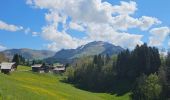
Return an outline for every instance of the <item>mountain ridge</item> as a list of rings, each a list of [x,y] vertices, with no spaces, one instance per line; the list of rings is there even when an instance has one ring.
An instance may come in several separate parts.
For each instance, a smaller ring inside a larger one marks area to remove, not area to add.
[[[54,56],[55,53],[57,53],[52,51],[46,50],[37,50],[26,48],[23,48],[19,49],[8,49],[0,52],[4,53],[4,54],[7,58],[11,60],[12,59],[14,54],[19,54],[23,56],[24,58],[29,59],[43,59]]]
[[[121,48],[123,47],[113,45],[113,44],[107,42],[99,41],[95,41],[88,43],[84,45],[77,47],[79,48],[73,49],[63,49],[57,52],[56,53],[53,57],[47,58],[46,61],[49,62],[57,61],[61,63],[64,63],[72,61],[74,59],[79,58],[85,56],[91,56],[100,54],[104,55],[109,54],[110,56],[112,55],[116,55],[125,49]]]
[[[46,50],[36,50],[27,48],[15,49],[10,49],[2,51],[0,52],[3,53],[4,53],[7,58],[11,60],[12,59],[14,54],[19,54],[23,56],[24,58],[29,59],[44,59],[44,61],[49,62],[57,62],[55,61],[62,63],[66,63],[78,58],[80,58],[84,56],[91,56],[100,54],[105,55],[107,54],[111,56],[112,55],[116,55],[125,49],[121,48],[123,47],[113,45],[113,44],[107,42],[99,41],[94,41],[89,43],[88,43],[84,45],[80,46],[75,49],[61,49],[61,50],[57,52]]]

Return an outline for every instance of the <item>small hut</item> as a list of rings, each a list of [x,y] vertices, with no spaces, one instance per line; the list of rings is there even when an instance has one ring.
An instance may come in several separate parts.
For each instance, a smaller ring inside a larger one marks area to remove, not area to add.
[[[65,66],[62,64],[56,64],[52,67],[54,67],[53,70],[54,73],[61,73],[65,72]]]
[[[37,64],[30,66],[32,67],[32,71],[35,72],[44,73],[44,70],[42,64]]]
[[[61,73],[65,72],[65,67],[57,68],[57,67],[53,69],[53,72],[56,73]]]
[[[32,71],[34,72],[45,73],[43,72],[48,73],[49,71],[49,66],[48,66],[45,64],[37,64],[30,66],[32,67]]]
[[[16,69],[16,65],[13,61],[13,63],[6,62],[2,62],[0,65],[1,72],[5,74],[9,74],[10,72],[15,70]]]

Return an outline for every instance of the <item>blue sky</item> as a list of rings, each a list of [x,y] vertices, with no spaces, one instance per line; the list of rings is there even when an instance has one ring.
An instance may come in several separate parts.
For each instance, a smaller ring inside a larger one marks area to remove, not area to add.
[[[121,4],[120,0],[105,0],[97,2],[97,0],[85,0],[82,5],[80,9],[75,13],[71,13],[75,9],[68,11],[68,10],[64,5],[60,7],[64,9],[56,8],[57,4],[68,0],[58,0],[59,3],[54,2],[57,0],[42,0],[42,2],[36,2],[39,0],[0,0],[0,22],[1,20],[0,29],[0,50],[15,48],[25,48],[40,49],[59,50],[63,48],[75,48],[83,44],[87,43],[91,41],[96,41],[100,40],[109,42],[114,44],[119,45],[125,48],[133,48],[135,44],[140,44],[146,42],[152,46],[156,46],[160,48],[169,48],[168,44],[169,40],[168,36],[170,29],[170,13],[167,12],[170,11],[170,0],[136,0],[132,1],[128,0],[121,0],[128,5],[133,6],[125,12],[121,11],[128,6]],[[95,9],[96,5],[102,4],[101,7],[105,7],[104,2],[113,7],[114,9],[112,13],[116,13],[112,17],[108,16],[100,15],[101,14],[110,13],[108,9],[104,8],[96,8]],[[117,16],[121,16],[119,18],[126,16],[117,23],[111,19]],[[94,14],[87,10],[87,9],[91,8]],[[150,23],[150,26],[142,25],[146,23]],[[146,16],[150,18],[148,22],[147,18],[141,16]],[[147,26],[147,29],[142,29],[143,26]],[[123,26],[119,30],[119,24]],[[11,28],[10,25],[16,26]],[[95,26],[100,27],[94,29]],[[161,23],[155,20],[158,19]],[[106,31],[107,25],[109,27]],[[106,19],[111,18],[109,21]],[[101,28],[105,29],[100,31]],[[160,33],[163,32],[164,36]],[[118,5],[120,7],[114,7]],[[128,25],[124,26],[124,23]],[[77,0],[72,0],[75,2]],[[75,6],[74,4],[70,6]],[[64,23],[64,18],[66,20]],[[159,41],[159,36],[161,38]],[[87,14],[84,12],[88,12]],[[125,21],[125,17],[127,20]],[[82,3],[76,3],[81,4]],[[77,15],[80,14],[80,16]],[[102,21],[103,19],[104,23]]]

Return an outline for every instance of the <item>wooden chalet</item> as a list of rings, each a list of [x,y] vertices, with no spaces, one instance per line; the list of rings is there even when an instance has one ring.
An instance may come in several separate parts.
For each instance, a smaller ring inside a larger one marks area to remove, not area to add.
[[[51,66],[52,65],[42,64],[36,64],[31,66],[32,68],[33,73],[34,72],[45,73],[43,72],[47,73],[50,72],[57,73],[61,73],[65,72],[66,69],[64,65],[62,64],[55,64]]]
[[[57,65],[53,65],[53,72],[56,73],[61,73],[65,72],[66,69],[64,65],[62,64],[55,64]]]
[[[44,71],[42,67],[42,64],[37,64],[30,66],[32,67],[32,71],[35,72],[43,73]]]
[[[49,71],[49,66],[48,66],[41,64],[37,64],[30,66],[32,67],[32,71],[34,72],[45,73],[43,72],[48,73]]]
[[[14,62],[12,63],[6,62],[2,62],[0,65],[1,72],[5,74],[8,74],[12,71],[16,70],[17,67],[15,63]]]
[[[61,73],[65,72],[65,67],[61,67],[63,68],[54,68],[53,71],[55,73]]]

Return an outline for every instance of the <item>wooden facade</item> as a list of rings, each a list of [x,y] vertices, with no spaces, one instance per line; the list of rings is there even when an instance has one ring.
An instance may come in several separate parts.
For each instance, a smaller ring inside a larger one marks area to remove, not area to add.
[[[8,74],[12,71],[16,70],[16,68],[17,68],[15,63],[3,62],[0,64],[1,73]]]
[[[64,73],[66,69],[64,65],[63,64],[59,64],[54,66],[52,67],[54,67],[53,72],[56,73]]]
[[[32,71],[34,72],[45,73],[43,72],[48,73],[50,71],[49,66],[44,65],[40,64],[36,64],[32,66],[30,67],[32,67]]]
[[[32,67],[32,71],[35,72],[43,73],[44,71],[42,67],[42,64],[37,64],[30,66]]]
[[[54,66],[53,64],[53,66],[40,64],[34,64],[36,65],[32,65],[32,70],[33,72],[44,73],[52,72],[55,73],[61,73],[65,72],[65,66],[63,65],[58,65]]]

